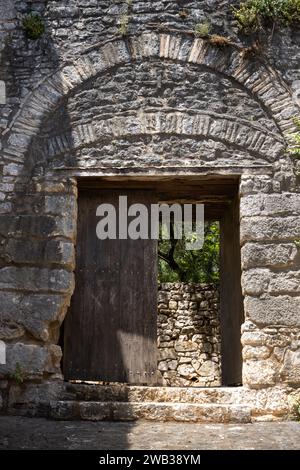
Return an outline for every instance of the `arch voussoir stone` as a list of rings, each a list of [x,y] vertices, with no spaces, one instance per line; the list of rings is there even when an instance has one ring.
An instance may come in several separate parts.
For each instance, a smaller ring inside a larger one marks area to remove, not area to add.
[[[75,88],[81,85],[86,81],[117,66],[137,60],[143,60],[151,58],[174,60],[193,64],[204,65],[235,80],[253,95],[267,108],[283,134],[288,134],[296,130],[292,117],[299,113],[299,109],[294,103],[291,96],[275,73],[262,64],[248,59],[244,59],[238,51],[230,47],[223,49],[213,46],[202,39],[197,38],[192,41],[183,35],[171,34],[145,33],[127,40],[119,39],[107,43],[101,47],[87,51],[72,64],[67,64],[43,82],[27,97],[23,107],[13,123],[4,153],[4,160],[21,162],[30,144],[32,136],[36,135],[45,117],[57,107],[63,98],[67,97]]]
[[[148,109],[142,113],[127,115],[119,115],[110,119],[100,119],[95,122],[87,123],[83,125],[73,127],[68,132],[49,138],[47,145],[47,154],[52,157],[74,150],[91,143],[102,142],[106,140],[131,136],[150,135],[179,135],[189,137],[198,137],[216,140],[245,149],[250,153],[258,154],[270,161],[279,156],[283,149],[285,143],[277,135],[265,132],[264,129],[247,121],[239,120],[233,117],[204,112],[198,113],[180,109],[173,109],[161,111]]]

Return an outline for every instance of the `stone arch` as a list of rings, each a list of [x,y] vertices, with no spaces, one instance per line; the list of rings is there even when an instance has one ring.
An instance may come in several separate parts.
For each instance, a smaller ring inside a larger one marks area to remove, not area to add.
[[[149,33],[126,40],[118,39],[88,50],[72,64],[68,64],[40,83],[25,99],[10,128],[6,131],[7,144],[4,148],[5,171],[9,175],[11,162],[23,165],[26,153],[30,146],[33,137],[37,135],[46,116],[56,109],[63,100],[89,79],[113,70],[119,66],[137,61],[156,59],[205,66],[233,80],[254,96],[267,109],[283,135],[292,132],[295,128],[291,118],[299,111],[284,83],[269,67],[257,61],[243,58],[238,50],[228,47],[226,50],[214,47],[201,39],[191,40],[179,35]],[[47,309],[48,317],[39,324],[26,323],[25,328],[40,341],[49,341],[44,326],[61,322],[66,312],[73,288],[73,278],[71,272],[74,265],[74,252],[73,248],[76,229],[74,187],[67,188],[62,194],[68,194],[67,202],[72,208],[72,226],[62,218],[69,209],[62,204],[63,198],[53,195],[56,182],[51,184],[48,196],[47,181],[41,190],[45,195],[43,218],[40,225],[38,216],[26,216],[20,225],[24,230],[45,239],[52,263],[51,270],[58,280],[54,287],[47,284],[48,273],[29,267],[25,267],[28,283],[35,282],[37,292],[45,290],[53,292],[52,310]],[[192,135],[215,136],[229,143],[239,144],[250,152],[265,155],[271,160],[282,151],[283,143],[281,137],[249,122],[210,113],[187,113],[182,110],[168,110],[168,113],[158,113],[153,125],[150,110],[145,119],[136,121],[136,128],[140,127],[140,132],[156,133],[168,131],[172,132],[185,133],[189,127]],[[115,122],[123,117],[118,116],[110,122],[106,121],[95,133],[107,132],[108,136],[117,132]],[[94,135],[94,131],[88,127],[83,129],[74,131],[84,142],[86,138]],[[26,315],[29,300],[19,297],[18,302]],[[14,219],[7,217],[3,230],[10,231]],[[35,308],[41,309],[44,297],[40,296]],[[126,120],[121,124],[129,135],[132,131],[127,126]],[[52,236],[61,237],[54,247]],[[53,265],[65,268],[62,272],[53,269]],[[68,140],[62,135],[60,145]],[[252,137],[249,141],[244,137],[248,133]],[[43,229],[45,221],[47,225],[47,234]],[[13,269],[7,273],[9,277],[14,273]],[[62,295],[57,295],[58,284]],[[56,336],[56,332],[52,332],[51,339]],[[64,285],[60,285],[64,276]],[[58,221],[55,216],[62,217]],[[77,141],[72,136],[72,142]]]
[[[72,64],[68,64],[41,82],[24,100],[10,127],[5,132],[9,133],[7,144],[4,149],[4,160],[22,163],[26,152],[29,147],[32,137],[36,135],[46,115],[55,109],[62,99],[87,80],[123,64],[138,60],[156,58],[193,64],[203,65],[232,79],[238,83],[254,96],[269,112],[282,134],[288,134],[296,130],[292,119],[299,111],[286,85],[276,73],[268,66],[260,62],[246,58],[234,47],[218,48],[199,38],[191,40],[182,35],[147,33],[126,40],[118,39],[108,42],[99,48],[96,46],[87,50]]]
[[[132,137],[137,138],[144,135],[162,135],[167,136],[174,135],[193,138],[198,137],[215,140],[224,143],[229,146],[233,145],[265,160],[271,162],[283,152],[284,143],[280,136],[269,131],[265,131],[261,126],[253,124],[249,121],[240,119],[227,115],[221,115],[210,112],[198,112],[181,109],[166,109],[162,110],[152,109],[146,109],[141,112],[123,115],[119,114],[115,117],[77,125],[65,132],[47,139],[46,151],[50,157],[55,157],[71,151],[79,149],[87,145],[115,138],[126,137]]]

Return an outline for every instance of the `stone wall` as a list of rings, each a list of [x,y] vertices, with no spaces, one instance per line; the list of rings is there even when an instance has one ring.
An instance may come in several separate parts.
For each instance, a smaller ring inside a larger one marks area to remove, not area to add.
[[[158,299],[158,337],[159,359],[158,368],[163,378],[163,384],[171,386],[221,386],[221,343],[219,313],[219,295],[217,287],[212,285],[179,283],[164,283],[159,286]]]
[[[247,54],[251,40],[241,35],[231,15],[229,6],[239,1],[196,0],[180,1],[165,0],[132,2],[129,25],[125,37],[119,34],[120,21],[128,6],[127,1],[93,0],[8,0],[0,4],[0,79],[6,81],[7,104],[0,104],[0,338],[7,344],[7,365],[0,365],[1,393],[8,395],[7,377],[14,375],[19,364],[26,380],[47,380],[62,379],[60,364],[59,329],[67,311],[74,286],[74,249],[76,238],[77,177],[135,175],[163,177],[171,175],[192,176],[200,179],[209,175],[238,177],[240,182],[240,236],[245,319],[242,338],[244,348],[243,381],[248,402],[257,395],[270,396],[270,389],[279,389],[283,397],[295,392],[300,387],[300,300],[299,283],[300,261],[300,160],[285,152],[288,135],[295,130],[293,116],[299,115],[300,28],[275,29],[272,41],[265,41],[262,54]],[[193,35],[195,23],[211,20],[213,32],[231,37],[234,45],[217,47]],[[45,34],[36,41],[28,40],[22,28],[22,17],[30,11],[38,12],[45,21]]]

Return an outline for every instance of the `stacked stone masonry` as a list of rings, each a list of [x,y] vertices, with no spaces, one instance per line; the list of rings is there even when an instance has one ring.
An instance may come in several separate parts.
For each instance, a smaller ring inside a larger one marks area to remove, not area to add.
[[[216,286],[201,284],[164,283],[159,285],[158,300],[158,340],[159,358],[158,369],[163,379],[163,385],[174,386],[195,386],[206,387],[221,386],[221,347],[219,305],[219,294]]]
[[[239,179],[240,213],[240,238],[245,320],[242,330],[243,356],[243,386],[239,394],[253,410],[266,408],[269,419],[283,415],[290,397],[299,396],[300,376],[300,295],[299,291],[300,265],[300,160],[286,152],[287,136],[296,129],[292,117],[300,115],[299,101],[300,59],[299,27],[275,29],[272,42],[265,44],[263,56],[245,54],[248,40],[240,35],[226,1],[202,0],[174,1],[132,1],[128,30],[123,38],[119,33],[121,17],[128,8],[127,2],[104,0],[75,0],[63,1],[7,0],[0,5],[0,79],[6,84],[6,103],[0,105],[0,339],[6,343],[8,364],[0,366],[0,402],[5,407],[15,397],[11,381],[19,364],[25,386],[34,395],[31,380],[58,384],[63,379],[60,367],[61,350],[58,344],[60,326],[66,314],[74,287],[74,259],[76,237],[77,177],[87,178],[104,175],[189,176],[233,176]],[[209,18],[214,32],[231,37],[236,46],[218,47],[192,35],[195,25]],[[26,38],[22,26],[22,17],[31,11],[39,13],[45,21],[45,34],[35,42]],[[274,397],[274,406],[268,405],[270,397]],[[188,14],[183,17],[180,13],[184,8]]]

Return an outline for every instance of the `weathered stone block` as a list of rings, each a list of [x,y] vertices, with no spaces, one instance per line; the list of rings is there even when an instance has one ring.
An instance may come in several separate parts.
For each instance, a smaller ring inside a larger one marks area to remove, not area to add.
[[[130,40],[130,48],[133,59],[141,59],[145,57],[149,57],[158,56],[159,52],[160,43],[158,34],[154,33],[146,33],[135,37]]]
[[[21,175],[24,170],[24,169],[23,165],[20,165],[15,163],[11,163],[7,165],[6,165],[3,170],[3,174],[7,176],[16,176]]]
[[[293,241],[298,238],[300,238],[300,217],[289,216],[284,218],[276,217],[262,217],[257,216],[253,217],[246,217],[242,218],[240,227],[241,231],[241,239],[242,243],[249,241],[267,241],[280,240],[284,241],[286,240]]]
[[[168,369],[168,363],[165,361],[160,361],[158,364],[158,370],[162,372],[167,371]]]
[[[276,294],[283,293],[300,293],[300,270],[294,271],[278,273],[272,273],[269,283],[268,288],[268,292]]]
[[[255,345],[255,347],[249,345],[245,345],[243,349],[243,358],[247,360],[248,359],[266,359],[270,357],[271,351],[268,347]]]
[[[68,305],[70,298],[69,296],[49,294],[25,294],[9,292],[0,292],[0,321],[2,326],[6,326],[9,322],[17,323],[19,326],[23,327],[31,334],[39,340],[47,341],[49,338],[49,323],[56,321],[62,321]]]
[[[73,243],[65,241],[50,240],[46,241],[33,241],[9,239],[5,247],[5,258],[15,263],[42,265],[48,264],[59,265],[63,265],[69,268],[74,268],[75,262],[75,251]]]
[[[250,243],[246,243],[242,248],[241,253],[242,263],[242,267],[245,269],[256,267],[270,266],[271,267],[286,267],[291,265],[295,262],[298,251],[296,245],[292,243],[280,244],[270,244]]]
[[[47,195],[45,198],[45,213],[49,214],[58,215],[67,214],[71,215],[76,219],[76,210],[77,208],[76,199],[73,195]]]
[[[28,267],[17,267],[11,266],[0,269],[0,289],[4,289],[28,291],[42,291],[66,293],[72,293],[74,288],[74,274],[65,270],[32,268]]]
[[[268,193],[272,192],[273,188],[273,182],[271,176],[259,175],[242,175],[240,186],[240,192],[242,196],[249,194],[264,193]]]
[[[247,385],[252,388],[261,388],[267,386],[275,385],[277,380],[278,372],[278,364],[269,359],[261,360],[245,360],[243,364],[243,383]]]
[[[267,269],[253,269],[243,272],[242,279],[243,290],[245,294],[254,295],[260,295],[268,292],[271,294],[287,294],[300,293],[300,271],[278,272],[273,272]]]
[[[45,180],[47,181],[38,181],[34,183],[34,191],[38,192],[49,193],[65,193],[69,190],[68,189],[64,183],[60,181],[49,181]]]
[[[254,216],[275,216],[298,215],[300,214],[300,193],[287,193],[279,194],[276,193],[272,194],[260,194],[248,195],[241,198],[240,209],[240,213],[241,217]]]
[[[265,269],[253,269],[246,271],[242,274],[242,279],[243,293],[251,295],[259,295],[265,292],[268,292],[268,288],[270,280],[272,274],[269,270]]]
[[[36,403],[54,400],[58,400],[63,394],[64,390],[64,384],[62,381],[54,380],[49,381],[45,380],[41,383],[33,382],[26,383],[26,388],[21,384],[11,384],[9,390],[9,402],[10,406],[15,406],[24,403]],[[59,355],[61,353],[58,351]]]
[[[176,359],[176,354],[174,350],[173,349],[165,348],[160,348],[159,351],[159,356],[160,360],[165,361],[163,360],[170,359]]]
[[[168,369],[171,370],[175,370],[177,369],[178,361],[176,360],[170,360],[172,361],[168,361]]]
[[[4,3],[6,4],[2,3],[0,5],[0,14],[1,22],[7,20],[12,20],[14,19],[16,15],[15,4],[14,0],[8,0]]]
[[[180,364],[178,367],[177,371],[180,376],[190,379],[197,376],[195,375],[197,375],[195,370],[193,366],[188,364]]]
[[[262,331],[258,330],[254,330],[252,331],[244,331],[241,338],[241,343],[242,341],[243,346],[249,345],[250,346],[260,347],[266,344],[268,336]]]
[[[263,326],[273,325],[300,326],[300,318],[299,314],[300,308],[300,297],[291,297],[287,295],[274,296],[266,295],[263,297],[257,298],[246,296],[244,304],[245,306],[245,313],[246,317],[258,325]]]
[[[17,344],[7,344],[7,348],[6,355],[7,361],[5,365],[0,365],[0,376],[7,376],[9,375],[13,377],[17,374],[23,376],[19,379],[26,379],[41,376],[45,373],[50,373],[54,374],[60,372],[61,348],[55,345],[49,345],[43,347],[31,344],[15,343]]]
[[[24,336],[25,330],[24,328],[15,321],[7,320],[1,320],[1,313],[0,316],[0,340],[9,341],[18,339]]]
[[[48,215],[33,215],[5,216],[0,215],[0,235],[4,236],[4,237],[9,235],[16,238],[26,237],[45,238],[57,236],[63,236],[73,240],[75,236],[76,226],[76,222],[72,216],[56,217]]]
[[[280,373],[284,381],[294,386],[296,385],[300,386],[300,349],[293,351],[289,350],[285,351],[283,358],[283,364]]]
[[[169,302],[169,309],[173,310],[177,309],[177,302],[172,300],[170,301]]]
[[[177,341],[175,344],[175,351],[180,352],[187,352],[196,351],[198,348],[198,344],[191,341],[185,340],[187,341]]]

